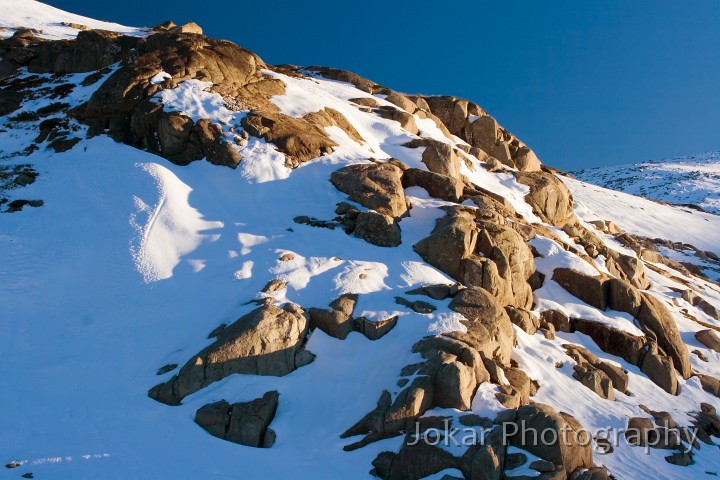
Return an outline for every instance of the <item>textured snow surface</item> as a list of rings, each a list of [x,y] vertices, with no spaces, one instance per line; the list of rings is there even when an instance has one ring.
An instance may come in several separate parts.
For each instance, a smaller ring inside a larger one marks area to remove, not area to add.
[[[128,27],[119,24],[97,20],[63,11],[35,0],[0,0],[0,37],[10,37],[17,28],[31,28],[39,31],[36,36],[53,40],[75,38],[80,30],[71,27],[65,24],[73,23],[95,29],[100,29],[123,33],[123,34],[141,36],[147,35],[147,29]]]
[[[612,166],[589,169],[573,172],[574,176],[581,180],[615,190],[656,200],[677,204],[692,204],[697,205],[710,212],[720,215],[720,152],[708,152],[700,154],[659,161],[650,161],[638,164]]]
[[[378,248],[341,231],[296,224],[292,218],[301,215],[332,220],[336,204],[348,199],[327,181],[332,171],[348,164],[393,157],[413,167],[424,168],[420,150],[401,146],[414,137],[394,122],[357,109],[348,99],[370,96],[351,85],[320,78],[304,79],[274,74],[288,85],[286,94],[272,100],[284,112],[298,117],[329,106],[344,114],[366,141],[358,144],[337,128],[327,129],[339,148],[292,171],[284,167],[284,155],[260,139],[237,146],[244,159],[236,171],[201,161],[182,167],[99,135],[59,155],[42,146],[29,156],[17,156],[38,134],[32,127],[0,121],[7,130],[0,138],[0,160],[4,166],[29,163],[41,174],[34,184],[4,193],[11,198],[43,198],[45,206],[0,216],[0,376],[3,380],[0,423],[0,463],[22,462],[18,475],[32,471],[37,479],[228,478],[368,479],[372,461],[381,451],[398,451],[403,437],[388,439],[349,453],[341,449],[353,440],[338,436],[374,407],[383,389],[397,394],[401,367],[421,360],[411,347],[423,336],[462,329],[461,316],[448,308],[449,302],[417,297],[438,307],[433,314],[422,315],[395,304],[395,297],[421,285],[450,282],[446,275],[423,263],[411,246],[429,234],[447,202],[432,198],[418,186],[405,190],[413,209],[401,222],[403,244],[396,248]],[[157,369],[169,363],[181,364],[210,342],[208,332],[251,311],[265,284],[277,277],[287,282],[286,288],[271,294],[275,301],[323,308],[343,292],[361,293],[355,314],[378,320],[398,314],[398,325],[378,342],[355,333],[340,341],[315,329],[305,347],[317,356],[314,362],[282,378],[234,374],[187,397],[181,406],[169,407],[146,397],[147,390],[174,374],[156,375]],[[512,359],[541,386],[534,400],[573,414],[587,429],[623,428],[629,416],[646,416],[639,406],[670,413],[683,426],[703,401],[720,408],[719,399],[702,390],[696,377],[683,382],[680,396],[669,396],[633,366],[601,351],[585,334],[560,333],[554,341],[516,329],[518,344]],[[709,250],[720,251],[720,217],[665,205],[564,178],[573,193],[582,220],[611,219],[629,232],[691,243]],[[233,402],[255,399],[271,389],[280,391],[280,405],[272,425],[278,440],[270,450],[245,447],[211,437],[192,421],[199,406],[222,399]],[[535,294],[535,311],[555,308],[637,334],[638,326],[622,312],[601,311],[572,296],[550,279],[556,267],[571,267],[590,274],[605,267],[601,258],[592,266],[549,238],[535,237],[536,267],[549,279]],[[618,479],[706,478],[705,472],[720,472],[718,448],[704,444],[695,454],[696,465],[684,468],[665,463],[666,451],[631,447],[622,441],[611,455],[595,455],[595,464],[606,465]],[[653,291],[671,310],[685,343],[709,357],[707,364],[690,355],[695,371],[720,377],[720,355],[699,344],[692,335],[705,327],[680,313],[686,308],[697,320],[720,327],[719,323],[686,302],[673,290],[687,285],[647,269]],[[603,400],[572,378],[574,362],[563,352],[563,343],[581,344],[603,359],[628,369],[630,396],[617,392],[615,402]],[[231,111],[200,82],[188,81],[157,96],[166,107],[195,118],[212,118],[231,133],[245,113]],[[510,175],[489,173],[472,157],[462,171],[474,182],[506,197],[526,220],[539,221],[523,198],[528,190]],[[45,25],[67,18],[36,2],[20,1],[12,14]],[[497,386],[485,382],[472,401],[473,413],[491,416],[504,409],[495,398]],[[720,309],[720,286],[694,277],[688,281]],[[422,134],[448,142],[431,122],[416,118]],[[74,91],[72,103],[84,102],[98,85]],[[440,409],[426,413],[458,417],[461,411]],[[610,247],[632,254],[610,238],[601,234]],[[44,105],[39,99],[21,109],[29,112]],[[80,84],[84,74],[63,79]],[[461,474],[451,469],[430,477]],[[524,465],[512,473],[532,473]],[[278,260],[289,252],[295,256],[289,261]]]

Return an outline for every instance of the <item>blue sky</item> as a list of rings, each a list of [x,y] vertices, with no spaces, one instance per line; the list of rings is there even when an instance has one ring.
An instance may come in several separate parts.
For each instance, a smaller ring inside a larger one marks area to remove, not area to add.
[[[178,23],[197,21],[210,36],[231,40],[255,52],[269,64],[324,65],[348,69],[401,92],[454,95],[474,100],[535,150],[544,163],[569,170],[608,164],[627,163],[720,149],[720,0],[669,1],[663,0],[434,1],[339,2],[326,0],[255,2],[217,0],[201,2],[182,0],[95,2],[83,0],[47,0],[54,6],[88,16],[136,26],[151,26],[170,19]]]

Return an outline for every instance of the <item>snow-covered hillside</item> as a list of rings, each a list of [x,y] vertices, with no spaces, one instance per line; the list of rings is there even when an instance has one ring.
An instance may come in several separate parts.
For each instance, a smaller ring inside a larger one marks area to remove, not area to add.
[[[685,156],[661,161],[650,161],[638,164],[610,166],[582,170],[572,173],[575,177],[583,181],[630,194],[674,204],[689,204],[698,206],[709,212],[720,214],[720,152],[707,152],[702,154]]]
[[[344,478],[431,479],[537,478],[542,479],[678,479],[720,474],[720,339],[719,216],[655,203],[555,175],[543,167],[533,152],[478,106],[458,98],[400,94],[350,73],[329,68],[273,67],[237,45],[204,37],[196,24],[139,29],[96,24],[30,0],[17,0],[2,21],[10,36],[0,42],[0,347],[3,354],[0,433],[1,478],[76,479]],[[537,441],[508,431],[522,424],[541,432],[575,432],[571,440]],[[443,439],[437,446],[414,435],[438,431]],[[58,22],[75,22],[117,33],[68,28]],[[632,441],[623,431],[635,425],[641,435]],[[20,27],[53,32],[43,37]]]

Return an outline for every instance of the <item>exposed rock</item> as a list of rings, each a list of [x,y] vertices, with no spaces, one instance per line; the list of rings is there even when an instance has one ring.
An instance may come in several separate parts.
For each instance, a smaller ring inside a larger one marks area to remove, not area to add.
[[[370,97],[358,97],[360,98],[356,98],[350,99],[350,101],[358,105],[366,107],[374,108],[379,106],[380,105],[378,101],[374,98]]]
[[[679,466],[688,466],[694,464],[692,452],[677,452],[665,457],[665,459],[668,463]]]
[[[474,217],[472,213],[462,209],[452,209],[443,217],[438,219],[431,235],[417,243],[413,248],[425,261],[451,276],[456,277],[460,267],[461,260],[468,257],[474,252],[477,238],[477,232]]]
[[[516,433],[510,437],[510,443],[515,446],[562,467],[568,474],[579,468],[587,468],[592,467],[592,449],[590,439],[585,437],[589,434],[583,431],[582,427],[572,416],[562,413],[558,413],[550,406],[537,403],[519,408],[514,422],[518,427]],[[541,436],[543,431],[555,431],[554,442],[543,442]],[[536,431],[537,435],[531,433]],[[531,434],[527,434],[529,430]]]
[[[396,297],[395,300],[397,304],[405,306],[410,308],[417,313],[422,314],[429,314],[435,311],[438,308],[429,303],[420,300],[411,302],[402,297]]]
[[[572,197],[568,189],[562,181],[552,174],[544,172],[516,172],[516,179],[521,184],[526,185],[530,188],[530,192],[525,196],[525,200],[532,206],[535,213],[544,221],[553,225],[561,227],[563,226],[574,217]]]
[[[576,271],[569,268],[555,268],[552,279],[573,295],[588,304],[602,310],[607,309],[608,285],[606,282],[607,278],[603,275],[599,274],[591,277]]]
[[[283,280],[277,279],[273,279],[266,284],[262,291],[264,293],[273,293],[285,289],[287,282]]]
[[[512,470],[518,468],[522,466],[526,463],[528,459],[526,455],[522,453],[519,452],[515,453],[510,453],[506,455],[505,460],[505,464],[504,468],[507,470]]]
[[[532,290],[528,281],[535,271],[535,266],[533,254],[526,241],[516,230],[507,226],[483,220],[479,222],[479,230],[476,251],[482,254],[488,259],[484,267],[482,282],[471,281],[466,275],[463,279],[464,283],[482,286],[498,297],[499,301],[504,304],[508,304],[521,308],[531,308],[533,301]]]
[[[186,33],[202,35],[203,31],[201,27],[195,22],[191,22],[180,26],[173,27],[168,30],[174,33]]]
[[[324,77],[330,79],[350,83],[359,89],[371,94],[380,88],[376,83],[351,72],[335,68],[319,66],[307,67],[307,70],[318,73]]]
[[[376,111],[381,117],[398,122],[402,128],[413,135],[417,135],[419,131],[413,115],[403,110],[389,106],[381,106]]]
[[[717,320],[720,320],[720,311],[711,304],[691,290],[684,290],[680,293],[682,294],[682,298],[701,310],[703,312],[709,316]]]
[[[538,318],[531,312],[525,309],[520,309],[510,306],[506,306],[505,309],[512,323],[517,326],[530,335],[534,334],[540,326]]]
[[[672,395],[678,394],[678,385],[672,361],[667,357],[651,351],[646,353],[642,360],[641,369],[653,382]]]
[[[653,332],[656,337],[659,346],[671,359],[674,366],[682,376],[684,378],[688,378],[692,373],[687,347],[682,340],[676,323],[672,315],[662,302],[649,294],[643,294],[643,303],[639,311],[637,318],[644,328],[646,328]]]
[[[391,91],[385,98],[386,101],[391,103],[397,106],[410,114],[414,113],[418,110],[418,106],[411,100],[406,96],[395,91]]]
[[[608,376],[601,370],[590,365],[575,365],[574,370],[573,377],[585,386],[601,397],[610,400],[615,400],[612,382]]]
[[[311,159],[330,153],[336,145],[328,136],[323,129],[305,119],[291,117],[280,113],[262,111],[252,111],[242,119],[242,125],[249,134],[256,137],[263,138],[266,142],[274,144],[278,150],[286,154],[286,166],[293,168]]]
[[[628,281],[616,278],[612,278],[607,281],[608,295],[607,304],[610,309],[628,313],[636,318],[642,304],[642,297],[639,291]]]
[[[292,304],[286,304],[283,309],[270,305],[264,305],[259,307],[227,327],[219,334],[217,341],[204,349],[186,363],[177,374],[165,383],[159,385],[150,390],[149,396],[163,403],[171,405],[178,405],[184,397],[214,382],[233,374],[246,374],[282,376],[295,370],[295,354],[300,347],[307,330],[307,322],[302,309]]]
[[[332,173],[331,181],[337,189],[348,195],[350,199],[381,214],[396,218],[402,217],[407,211],[407,204],[403,190],[402,179],[402,170],[392,163],[372,164],[361,164],[349,165]]]
[[[542,326],[551,325],[554,327],[554,331],[567,332],[572,332],[571,320],[565,313],[559,310],[545,310],[540,313],[540,323]]]
[[[364,317],[355,318],[355,325],[357,330],[371,340],[378,340],[391,331],[395,326],[397,324],[398,316],[396,315],[389,318],[377,321],[373,321],[369,320]]]
[[[486,435],[485,441],[470,447],[463,456],[461,460],[461,469],[465,478],[475,480],[501,480],[503,477],[503,473],[507,448],[502,430],[502,428],[494,428],[490,433]]]
[[[702,388],[706,391],[720,398],[720,380],[716,378],[709,375],[698,374],[697,376],[700,381]]]
[[[354,235],[359,238],[363,239],[372,244],[383,247],[395,247],[401,244],[401,231],[398,223],[390,216],[370,211],[365,212],[360,212],[355,222]]]
[[[350,332],[354,330],[354,323],[352,316],[358,298],[358,294],[344,294],[330,304],[330,309],[311,308],[308,310],[310,323],[310,328],[318,328],[329,335],[341,339],[345,339]]]
[[[475,392],[477,385],[475,374],[471,368],[459,362],[452,362],[441,367],[436,376],[433,402],[437,407],[446,408],[453,408],[461,410],[469,410],[471,406],[472,397]]]
[[[464,183],[460,180],[448,176],[414,168],[409,168],[404,172],[402,180],[405,188],[418,186],[426,190],[430,196],[452,202],[459,202],[464,193]]]
[[[620,279],[625,280],[635,287],[642,290],[649,288],[650,284],[645,275],[643,263],[635,257],[627,255],[621,254],[611,249],[607,249],[607,258],[605,266],[612,275]]]
[[[459,168],[459,161],[452,147],[447,143],[432,139],[422,138],[417,139],[405,144],[406,147],[411,148],[425,147],[422,156],[422,161],[427,167],[429,171],[435,173],[456,179],[460,179]]]
[[[411,446],[407,437],[398,454],[383,451],[373,462],[373,475],[386,480],[418,480],[447,469],[459,467],[459,460],[447,451],[421,440]]]
[[[647,341],[644,337],[636,336],[615,328],[594,321],[582,319],[572,319],[572,330],[581,332],[591,337],[601,350],[612,355],[618,356],[634,365],[639,364],[646,346]]]
[[[467,318],[466,325],[468,332],[453,332],[447,335],[462,341],[474,348],[488,358],[496,358],[503,364],[508,364],[512,348],[515,342],[514,332],[509,317],[503,308],[499,306],[496,300],[490,293],[479,287],[470,287],[461,291],[455,296],[450,304],[450,308],[460,313]]]
[[[274,432],[268,428],[274,417],[277,408],[279,395],[277,391],[267,392],[262,398],[246,402],[230,404],[224,400],[206,405],[196,411],[195,422],[206,430],[212,435],[236,443],[253,447],[268,448],[272,446],[275,438]]]
[[[521,171],[527,171],[529,172],[540,171],[541,167],[541,163],[535,153],[526,146],[523,146],[518,149],[513,157],[513,160],[517,169]]]
[[[450,285],[442,284],[435,285],[426,285],[410,291],[406,292],[409,295],[426,295],[436,300],[443,300],[447,298],[455,296],[463,287],[459,284]]]
[[[715,331],[708,329],[702,330],[695,333],[695,339],[705,346],[715,351],[716,352],[720,352],[720,338]]]

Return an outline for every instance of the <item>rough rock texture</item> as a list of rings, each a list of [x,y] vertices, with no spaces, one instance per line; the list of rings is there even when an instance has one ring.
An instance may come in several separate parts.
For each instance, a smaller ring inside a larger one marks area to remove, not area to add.
[[[90,126],[90,135],[105,132],[115,139],[164,156],[175,163],[184,164],[206,157],[213,163],[234,166],[240,159],[232,153],[231,146],[222,146],[228,141],[213,132],[212,138],[207,138],[208,128],[195,126],[191,120],[163,110],[161,105],[152,98],[159,90],[173,88],[184,80],[197,79],[211,83],[210,90],[223,96],[231,108],[241,108],[276,111],[276,107],[267,99],[284,92],[284,85],[281,81],[267,77],[260,70],[268,67],[256,55],[229,42],[214,40],[195,33],[184,33],[169,31],[159,31],[144,39],[133,39],[135,56],[103,83],[85,106],[77,112],[77,116]],[[171,76],[159,85],[149,80],[162,70]],[[119,37],[115,42],[128,37]]]
[[[437,220],[435,227],[430,236],[417,243],[413,248],[425,261],[451,276],[457,278],[462,259],[469,257],[475,250],[477,235],[474,214],[463,209],[459,208],[449,210],[445,216]]]
[[[466,317],[467,332],[454,332],[448,335],[469,344],[488,358],[496,358],[503,364],[509,363],[510,356],[515,339],[511,321],[505,311],[490,293],[479,287],[470,287],[458,293],[450,303],[450,308]]]
[[[674,366],[684,378],[688,378],[692,373],[687,346],[682,340],[674,319],[672,315],[661,301],[649,294],[643,294],[643,303],[637,317],[641,324],[655,335],[658,345],[672,360]]]
[[[391,216],[369,211],[367,212],[360,212],[356,220],[354,232],[355,236],[375,245],[383,247],[395,247],[401,244],[401,232],[399,224]]]
[[[699,341],[702,344],[716,352],[720,352],[720,337],[714,330],[707,329],[695,332],[695,339]]]
[[[607,277],[598,273],[598,275],[591,277],[576,271],[569,268],[555,268],[552,279],[563,287],[567,291],[581,300],[601,310],[607,309],[608,286],[606,283]]]
[[[464,190],[464,183],[460,180],[449,176],[414,168],[409,168],[404,173],[402,179],[404,188],[416,186],[424,188],[430,196],[452,202],[459,202],[463,196]]]
[[[330,309],[310,308],[308,311],[310,323],[310,328],[318,328],[329,335],[341,339],[345,339],[350,332],[354,330],[355,324],[352,315],[358,298],[358,294],[344,294],[330,304]]]
[[[530,188],[530,192],[525,196],[525,200],[532,206],[535,213],[544,221],[553,225],[561,227],[563,226],[574,218],[573,205],[573,199],[568,189],[562,181],[552,174],[544,172],[516,172],[516,178],[519,183],[526,185]]]
[[[287,304],[281,309],[272,305],[264,305],[252,311],[221,331],[213,344],[205,348],[185,364],[178,373],[165,383],[159,385],[150,390],[149,395],[160,402],[178,406],[184,397],[214,382],[233,374],[246,374],[283,376],[296,369],[296,353],[300,348],[307,330],[307,322],[302,309],[293,304]]]
[[[460,179],[459,168],[459,161],[452,147],[446,143],[431,139],[421,138],[410,142],[404,145],[409,148],[415,148],[424,147],[422,155],[422,161],[429,171],[455,179]]]
[[[280,113],[263,111],[253,111],[242,120],[242,125],[250,135],[262,138],[276,146],[278,150],[286,155],[286,166],[293,168],[311,159],[330,153],[336,145],[327,135],[321,127],[304,119],[291,117]]]
[[[346,166],[337,171],[332,173],[330,180],[337,189],[348,195],[351,200],[381,214],[396,218],[402,217],[407,211],[407,205],[402,184],[402,169],[390,163],[372,164],[359,164]]]
[[[514,136],[498,125],[496,121],[477,105],[466,100],[448,96],[428,96],[426,97],[410,97],[419,107],[423,99],[432,114],[438,118],[447,128],[448,132],[459,137],[488,156],[496,159],[508,166],[526,171],[536,171],[540,170],[541,165],[534,153]]]
[[[206,405],[197,410],[195,417],[195,422],[206,430],[212,435],[228,441],[248,446],[267,448],[271,447],[275,439],[275,432],[268,428],[275,415],[278,403],[279,395],[277,391],[267,392],[262,398],[246,402],[230,404],[224,400]]]
[[[514,423],[522,426],[527,430],[541,432],[545,430],[556,432],[555,441],[543,443],[539,435],[522,435],[522,430],[518,428],[518,433],[510,437],[510,443],[554,464],[559,465],[568,474],[579,468],[588,468],[593,466],[592,459],[592,446],[588,439],[582,437],[588,435],[586,431],[581,433],[582,427],[571,415],[556,412],[552,407],[542,404],[534,404],[521,407],[517,411]],[[563,441],[563,431],[567,432],[564,437],[568,441]]]
[[[447,469],[459,467],[460,460],[448,452],[437,446],[430,445],[428,442],[420,441],[411,446],[407,438],[398,453],[382,452],[373,462],[373,469],[371,474],[385,480],[418,480]]]

